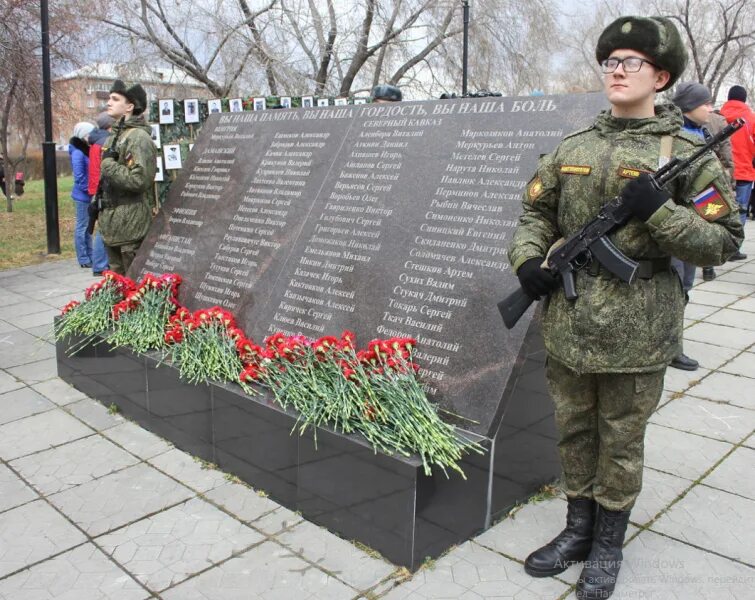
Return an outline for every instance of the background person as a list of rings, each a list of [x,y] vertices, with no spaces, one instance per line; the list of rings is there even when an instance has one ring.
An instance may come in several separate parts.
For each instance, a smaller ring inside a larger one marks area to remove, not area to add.
[[[73,184],[71,195],[75,208],[74,247],[80,268],[92,268],[93,261],[92,238],[87,232],[87,227],[89,222],[88,207],[90,199],[88,189],[89,155],[90,148],[86,140],[90,132],[94,129],[94,124],[87,122],[78,122],[74,127],[72,136],[69,141],[69,155],[73,177]]]
[[[109,136],[114,119],[105,112],[101,112],[96,119],[96,128],[91,131],[88,137],[90,147],[88,181],[88,193],[92,201],[97,193],[100,181],[100,171],[102,148],[103,143]],[[93,275],[98,276],[105,270],[109,269],[107,254],[101,234],[97,230],[92,243],[93,248],[92,259]]]
[[[720,113],[730,123],[739,118],[745,119],[745,125],[731,137],[732,152],[734,163],[734,175],[736,182],[736,200],[739,206],[739,214],[742,225],[746,222],[747,210],[755,179],[755,166],[753,162],[755,158],[755,114],[746,103],[747,93],[744,87],[735,84],[729,89],[727,102],[721,107]],[[738,250],[736,254],[729,259],[733,261],[746,259],[747,255]]]
[[[554,152],[540,159],[537,172],[526,188],[522,214],[508,254],[524,291],[534,299],[545,295],[542,328],[547,353],[546,376],[554,402],[567,511],[566,527],[554,540],[527,556],[524,569],[532,576],[542,577],[560,574],[574,561],[586,561],[576,586],[578,599],[608,598],[613,592],[623,557],[622,548],[630,513],[642,486],[644,439],[647,422],[660,400],[666,366],[679,353],[682,334],[684,299],[677,275],[669,268],[671,255],[695,264],[721,264],[736,251],[743,237],[725,172],[712,154],[698,162],[670,186],[671,192],[656,189],[647,175],[672,156],[689,157],[699,145],[686,134],[680,134],[683,118],[675,105],[655,105],[656,93],[669,88],[685,69],[687,54],[677,28],[666,18],[622,16],[601,32],[595,55],[604,75],[604,91],[611,108],[601,113],[590,127],[566,137]],[[640,277],[630,286],[594,262],[576,274],[577,300],[567,300],[555,276],[541,267],[548,250],[558,239],[574,233],[596,216],[602,206],[619,192],[634,217],[610,238],[627,257],[639,261]]]
[[[102,210],[99,215],[99,226],[105,245],[111,270],[120,274],[126,274],[151,224],[151,200],[153,196],[153,185],[156,168],[156,149],[151,138],[151,129],[144,119],[143,113],[147,105],[146,91],[138,84],[127,86],[122,80],[116,80],[111,88],[106,112],[117,121],[125,116],[123,124],[115,127],[116,131],[108,138],[103,147],[101,166],[101,176],[103,180]],[[119,139],[115,145],[115,136]]]

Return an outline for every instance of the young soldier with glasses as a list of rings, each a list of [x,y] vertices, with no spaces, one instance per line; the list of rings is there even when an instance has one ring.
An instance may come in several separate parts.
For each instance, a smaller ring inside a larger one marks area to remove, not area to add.
[[[604,90],[611,109],[601,113],[590,127],[567,136],[554,152],[541,158],[535,176],[526,188],[522,215],[508,254],[524,291],[534,298],[545,297],[542,327],[548,356],[546,374],[555,409],[563,474],[562,483],[568,502],[566,528],[549,543],[532,553],[525,562],[525,571],[536,578],[561,574],[575,561],[585,561],[577,586],[578,599],[606,599],[613,593],[622,560],[622,547],[631,509],[641,489],[645,428],[661,397],[665,368],[681,349],[684,296],[678,276],[670,268],[671,256],[700,265],[722,264],[738,249],[743,235],[727,176],[713,154],[697,163],[665,190],[657,190],[648,176],[672,156],[689,157],[702,142],[682,131],[682,113],[673,105],[655,105],[655,93],[668,89],[685,69],[687,57],[680,35],[669,19],[625,16],[608,25],[597,42],[596,57],[604,75]],[[639,262],[641,275],[631,286],[614,276],[596,261],[576,275],[577,300],[567,300],[557,279],[541,266],[550,247],[561,238],[572,234],[595,217],[602,206],[620,192],[634,217],[610,236],[613,243],[627,256]]]

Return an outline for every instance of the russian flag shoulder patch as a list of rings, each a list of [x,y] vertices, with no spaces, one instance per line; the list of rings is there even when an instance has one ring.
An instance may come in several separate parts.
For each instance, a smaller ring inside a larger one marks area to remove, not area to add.
[[[695,209],[702,218],[708,221],[714,221],[721,217],[730,213],[730,209],[726,201],[714,185],[711,185],[695,196],[692,200]]]

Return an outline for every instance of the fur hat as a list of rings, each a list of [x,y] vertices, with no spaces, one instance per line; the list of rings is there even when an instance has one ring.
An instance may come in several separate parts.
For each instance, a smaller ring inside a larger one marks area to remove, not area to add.
[[[712,96],[708,88],[704,85],[697,82],[682,82],[677,87],[674,95],[671,101],[684,113],[689,112],[705,104],[712,102]]]
[[[73,129],[73,137],[81,140],[87,143],[87,136],[96,128],[93,124],[89,122],[77,122]]]
[[[735,100],[743,102],[747,102],[747,93],[746,89],[742,86],[738,85],[733,85],[729,90],[727,100]]]
[[[671,76],[668,82],[660,91],[668,89],[681,75],[686,67],[688,56],[683,42],[677,29],[669,19],[662,17],[650,17],[624,16],[619,18],[606,27],[599,38],[596,48],[596,58],[599,63],[608,58],[613,50],[620,49],[629,49],[638,51],[650,57],[658,67],[669,72]]]
[[[386,84],[382,84],[375,87],[372,91],[373,100],[396,101],[402,101],[402,92],[398,87]]]
[[[134,105],[133,115],[138,115],[142,114],[146,108],[147,104],[147,96],[143,87],[139,84],[135,84],[129,87],[121,80],[119,79],[114,81],[109,93],[116,93],[124,96],[128,101]]]

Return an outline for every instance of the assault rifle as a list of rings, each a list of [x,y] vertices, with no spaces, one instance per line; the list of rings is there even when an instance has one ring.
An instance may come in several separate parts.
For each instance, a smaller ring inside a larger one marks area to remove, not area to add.
[[[625,205],[620,193],[601,208],[597,216],[580,230],[566,239],[559,239],[551,248],[542,266],[560,276],[566,298],[573,301],[578,297],[575,285],[575,273],[589,266],[596,259],[604,268],[626,283],[632,284],[638,275],[639,263],[622,254],[608,238],[608,234],[628,222],[633,215]],[[652,184],[659,190],[678,177],[682,172],[712,149],[728,138],[745,124],[741,118],[729,124],[687,159],[673,158],[651,176]],[[506,327],[511,330],[534,300],[520,288],[497,304]]]
[[[100,176],[96,193],[94,198],[88,207],[88,211],[89,219],[87,229],[87,234],[93,236],[95,224],[102,207],[103,181],[102,173],[100,171]],[[108,148],[116,148],[116,145],[124,128],[125,116],[120,118],[120,119],[116,125],[117,130],[112,143]],[[101,148],[101,152],[104,152],[104,148]]]

